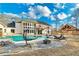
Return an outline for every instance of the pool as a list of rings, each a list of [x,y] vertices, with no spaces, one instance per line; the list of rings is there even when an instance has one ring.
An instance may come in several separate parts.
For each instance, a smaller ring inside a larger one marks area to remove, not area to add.
[[[20,41],[24,41],[24,39],[22,35],[18,36],[12,36],[0,37],[0,39],[6,39],[10,38],[11,40],[16,42]],[[26,39],[27,37],[27,41],[33,40],[37,39],[38,40],[42,38],[46,38],[46,36],[27,36]]]
[[[7,36],[7,37],[12,39],[14,41],[23,41],[24,40],[23,36]],[[32,36],[27,36],[27,40],[30,41],[28,40],[33,40],[37,38],[38,37]]]

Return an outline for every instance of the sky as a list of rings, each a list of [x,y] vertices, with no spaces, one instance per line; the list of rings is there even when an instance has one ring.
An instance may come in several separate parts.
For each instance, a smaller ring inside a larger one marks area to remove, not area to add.
[[[76,25],[74,23],[75,17],[72,16],[74,10],[79,7],[79,4],[77,3],[0,3],[0,14],[2,14],[11,15],[15,17],[15,16],[21,18],[27,18],[35,20],[39,20],[43,22],[45,22],[51,25],[55,28],[56,28],[56,22],[57,24],[58,29],[61,25],[66,24],[70,24],[74,26]]]

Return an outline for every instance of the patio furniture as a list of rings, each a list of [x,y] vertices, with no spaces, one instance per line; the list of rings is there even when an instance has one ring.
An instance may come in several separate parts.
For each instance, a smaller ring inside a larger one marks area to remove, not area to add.
[[[12,42],[8,41],[1,41],[0,44],[0,46],[4,46],[8,45],[13,44]]]
[[[52,42],[49,40],[43,40],[43,44],[50,44]]]
[[[27,47],[32,48],[32,45],[31,44],[27,44]]]
[[[5,46],[7,44],[3,41],[1,41],[0,44],[0,46]]]
[[[54,35],[53,34],[55,40],[56,39],[62,40],[66,38],[61,34],[59,37]]]

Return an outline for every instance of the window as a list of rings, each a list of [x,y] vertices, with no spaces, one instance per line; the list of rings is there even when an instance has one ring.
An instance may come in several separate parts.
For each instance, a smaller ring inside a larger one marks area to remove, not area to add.
[[[33,26],[32,22],[31,24],[30,22],[30,26]]]
[[[38,34],[42,34],[42,30],[38,30]]]
[[[22,24],[25,25],[25,23]]]
[[[29,30],[27,30],[27,33],[29,33]]]
[[[26,31],[27,30],[22,31],[25,33]]]
[[[4,29],[4,32],[6,32],[6,29]]]
[[[48,32],[49,33],[50,33],[49,29]]]
[[[27,27],[27,22],[26,25]]]
[[[0,28],[0,34],[2,32],[2,28]]]
[[[33,33],[31,31],[30,29],[30,33]]]
[[[13,29],[11,29],[11,33],[15,33],[15,30]]]
[[[32,30],[32,33],[34,33],[34,30]]]
[[[25,26],[24,29],[26,28]]]
[[[27,26],[29,26],[29,23],[27,23]]]

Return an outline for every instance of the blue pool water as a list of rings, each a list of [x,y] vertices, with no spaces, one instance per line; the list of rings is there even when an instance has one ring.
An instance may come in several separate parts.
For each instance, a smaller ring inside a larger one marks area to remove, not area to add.
[[[11,38],[13,42],[14,41],[16,42],[19,41],[24,41],[24,39],[22,35],[18,36],[12,36],[0,37],[0,39],[6,39]],[[28,41],[38,39],[36,40],[43,38],[47,39],[46,38],[46,36],[28,36],[26,37]]]
[[[11,38],[12,40],[16,42],[19,41],[24,41],[24,40],[23,36],[7,36],[7,38]],[[33,40],[43,37],[41,36],[27,36],[26,39],[27,37],[27,41]],[[44,35],[43,38],[46,38]]]
[[[8,36],[8,38],[10,38],[14,41],[23,41],[24,40],[23,36]],[[28,36],[26,37],[28,41],[31,40],[33,40],[37,38],[38,37],[32,36]]]

